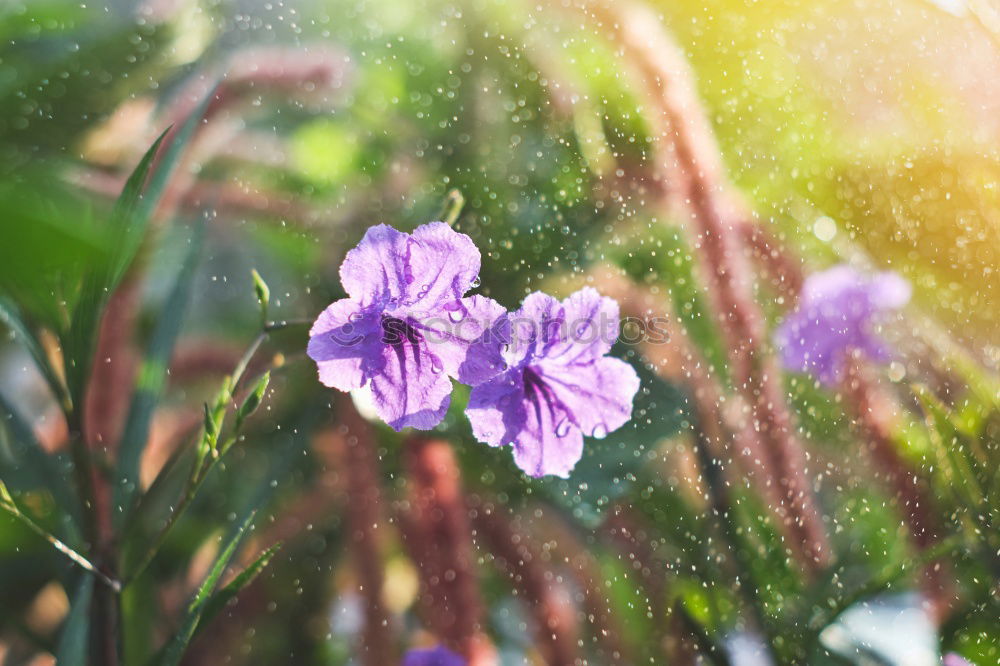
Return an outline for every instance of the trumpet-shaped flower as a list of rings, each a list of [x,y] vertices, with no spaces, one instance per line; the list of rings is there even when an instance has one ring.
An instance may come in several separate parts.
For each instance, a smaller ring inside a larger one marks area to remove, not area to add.
[[[910,284],[893,271],[867,275],[843,264],[808,277],[803,287],[798,308],[786,318],[776,332],[776,340],[784,366],[791,370],[809,372],[826,385],[836,385],[844,377],[846,361],[853,350],[858,350],[872,360],[883,361],[889,359],[889,352],[877,334],[877,328],[890,312],[904,306],[910,298]]]
[[[606,356],[618,335],[619,316],[617,303],[586,287],[561,302],[539,291],[528,296],[519,311],[504,318],[496,330],[511,340],[502,351],[509,369],[472,389],[467,410],[474,434],[480,440],[493,446],[512,445],[516,465],[531,476],[556,475],[566,477],[581,457],[584,435],[600,438],[625,424],[631,417],[633,399],[639,387],[639,378],[631,366],[621,360]]]
[[[369,385],[377,415],[397,431],[406,426],[430,430],[442,420],[449,404],[453,378],[475,386],[502,369],[501,341],[492,339],[486,328],[506,312],[496,301],[480,296],[464,297],[465,293],[477,285],[481,255],[469,237],[453,230],[447,224],[436,222],[420,226],[410,235],[384,225],[372,226],[358,245],[347,254],[340,268],[340,278],[348,298],[336,301],[324,310],[311,328],[307,353],[317,364],[321,383],[346,392]],[[470,347],[478,351],[470,359]]]
[[[418,649],[410,650],[404,655],[402,666],[466,666],[466,659],[442,646],[429,649]]]

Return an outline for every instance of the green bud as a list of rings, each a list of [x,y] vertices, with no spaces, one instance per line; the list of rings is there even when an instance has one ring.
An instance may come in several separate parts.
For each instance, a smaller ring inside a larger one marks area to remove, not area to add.
[[[204,402],[204,426],[207,442],[213,447],[218,435],[218,425],[214,415],[208,404]]]
[[[248,417],[260,406],[269,383],[270,372],[266,372],[258,381],[237,412],[237,424],[242,423],[243,420]]]
[[[256,296],[260,305],[262,319],[266,322],[270,294],[269,287],[257,271],[253,268],[252,277]]]

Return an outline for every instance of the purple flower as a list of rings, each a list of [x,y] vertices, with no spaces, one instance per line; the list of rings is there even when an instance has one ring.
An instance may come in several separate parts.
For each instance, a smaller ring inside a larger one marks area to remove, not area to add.
[[[892,310],[900,308],[908,302],[911,293],[909,283],[893,271],[866,276],[845,264],[808,276],[803,287],[798,308],[777,328],[776,339],[784,366],[790,370],[810,372],[827,386],[837,385],[845,371],[845,362],[853,349],[858,349],[872,360],[886,361],[890,354],[876,334],[877,325]]]
[[[430,649],[418,649],[410,650],[404,655],[402,666],[466,666],[466,660],[459,655],[449,650],[442,646]]]
[[[525,299],[520,310],[504,318],[496,330],[512,339],[503,352],[509,368],[501,374],[473,388],[467,411],[475,437],[493,446],[513,445],[515,463],[530,476],[550,474],[566,477],[581,457],[584,434],[599,438],[620,427],[630,419],[633,398],[639,387],[639,378],[631,366],[620,360],[606,356],[618,334],[619,316],[617,303],[586,287],[561,303],[548,295],[536,292]]]
[[[332,303],[318,318],[311,329],[307,353],[317,364],[321,383],[347,392],[369,384],[377,414],[397,431],[407,426],[430,430],[442,420],[449,404],[453,378],[474,386],[502,369],[501,341],[491,339],[486,327],[506,312],[497,302],[481,296],[463,297],[477,283],[481,255],[468,236],[455,232],[447,224],[436,222],[420,226],[410,235],[384,225],[370,227],[361,242],[347,254],[340,268],[341,282],[349,297]],[[468,359],[470,346],[477,348],[473,359]]]

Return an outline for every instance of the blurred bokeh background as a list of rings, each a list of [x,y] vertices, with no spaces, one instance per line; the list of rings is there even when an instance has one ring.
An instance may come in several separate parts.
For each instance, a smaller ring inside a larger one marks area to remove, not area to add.
[[[785,663],[933,664],[952,651],[981,666],[1000,663],[997,539],[989,477],[977,505],[945,460],[960,440],[995,473],[1000,425],[995,378],[1000,358],[1000,7],[988,0],[659,1],[593,2],[502,0],[5,0],[0,6],[0,285],[54,359],[83,275],[107,260],[117,232],[105,221],[128,176],[161,131],[202,114],[154,213],[138,254],[104,311],[84,429],[100,467],[114,458],[145,357],[179,271],[193,271],[190,304],[170,311],[181,327],[141,461],[144,486],[199,434],[203,408],[260,330],[251,269],[268,281],[271,319],[290,323],[266,339],[256,362],[273,370],[265,401],[147,570],[123,594],[124,664],[144,664],[168,637],[219,549],[220,535],[257,507],[256,528],[238,558],[243,565],[276,540],[284,544],[260,577],[193,639],[184,664],[395,664],[406,647],[446,642],[482,665],[498,654],[501,664]],[[454,227],[472,237],[484,255],[480,291],[513,308],[533,289],[564,295],[586,282],[621,301],[624,314],[669,316],[683,333],[659,349],[621,346],[644,380],[631,425],[588,447],[569,480],[523,477],[505,452],[476,443],[461,413],[462,398],[439,428],[421,440],[367,420],[347,397],[321,387],[305,354],[306,322],[343,293],[336,273],[343,256],[373,223],[409,229],[456,209],[454,190],[464,199]],[[883,331],[900,357],[880,372],[896,452],[926,480],[946,535],[960,543],[944,557],[952,599],[946,612],[905,625],[891,612],[880,644],[844,618],[856,602],[874,599],[900,604],[921,593],[920,560],[896,498],[867,459],[847,398],[791,373],[784,384],[836,566],[812,576],[803,572],[761,499],[730,457],[699,445],[689,365],[693,349],[726,394],[737,392],[690,225],[683,159],[662,146],[688,122],[718,167],[719,196],[745,212],[756,273],[753,295],[770,328],[784,316],[801,275],[844,261],[905,276],[915,289],[905,317]],[[50,664],[71,606],[75,573],[64,557],[13,517],[0,516],[0,663]],[[0,391],[24,418],[45,455],[67,459],[67,424],[13,329],[0,346]],[[65,508],[18,457],[9,432],[0,439],[1,477],[37,521],[58,533]],[[670,87],[688,90],[680,116],[669,117],[656,103]],[[200,246],[194,268],[181,266],[193,242]]]

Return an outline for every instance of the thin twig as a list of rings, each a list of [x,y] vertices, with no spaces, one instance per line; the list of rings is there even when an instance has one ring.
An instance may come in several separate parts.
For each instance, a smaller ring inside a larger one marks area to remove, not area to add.
[[[122,586],[121,582],[106,575],[81,554],[47,531],[36,523],[19,509],[4,484],[0,480],[0,508],[6,511],[48,542],[57,550],[86,571],[93,575],[117,593],[121,590]]]

